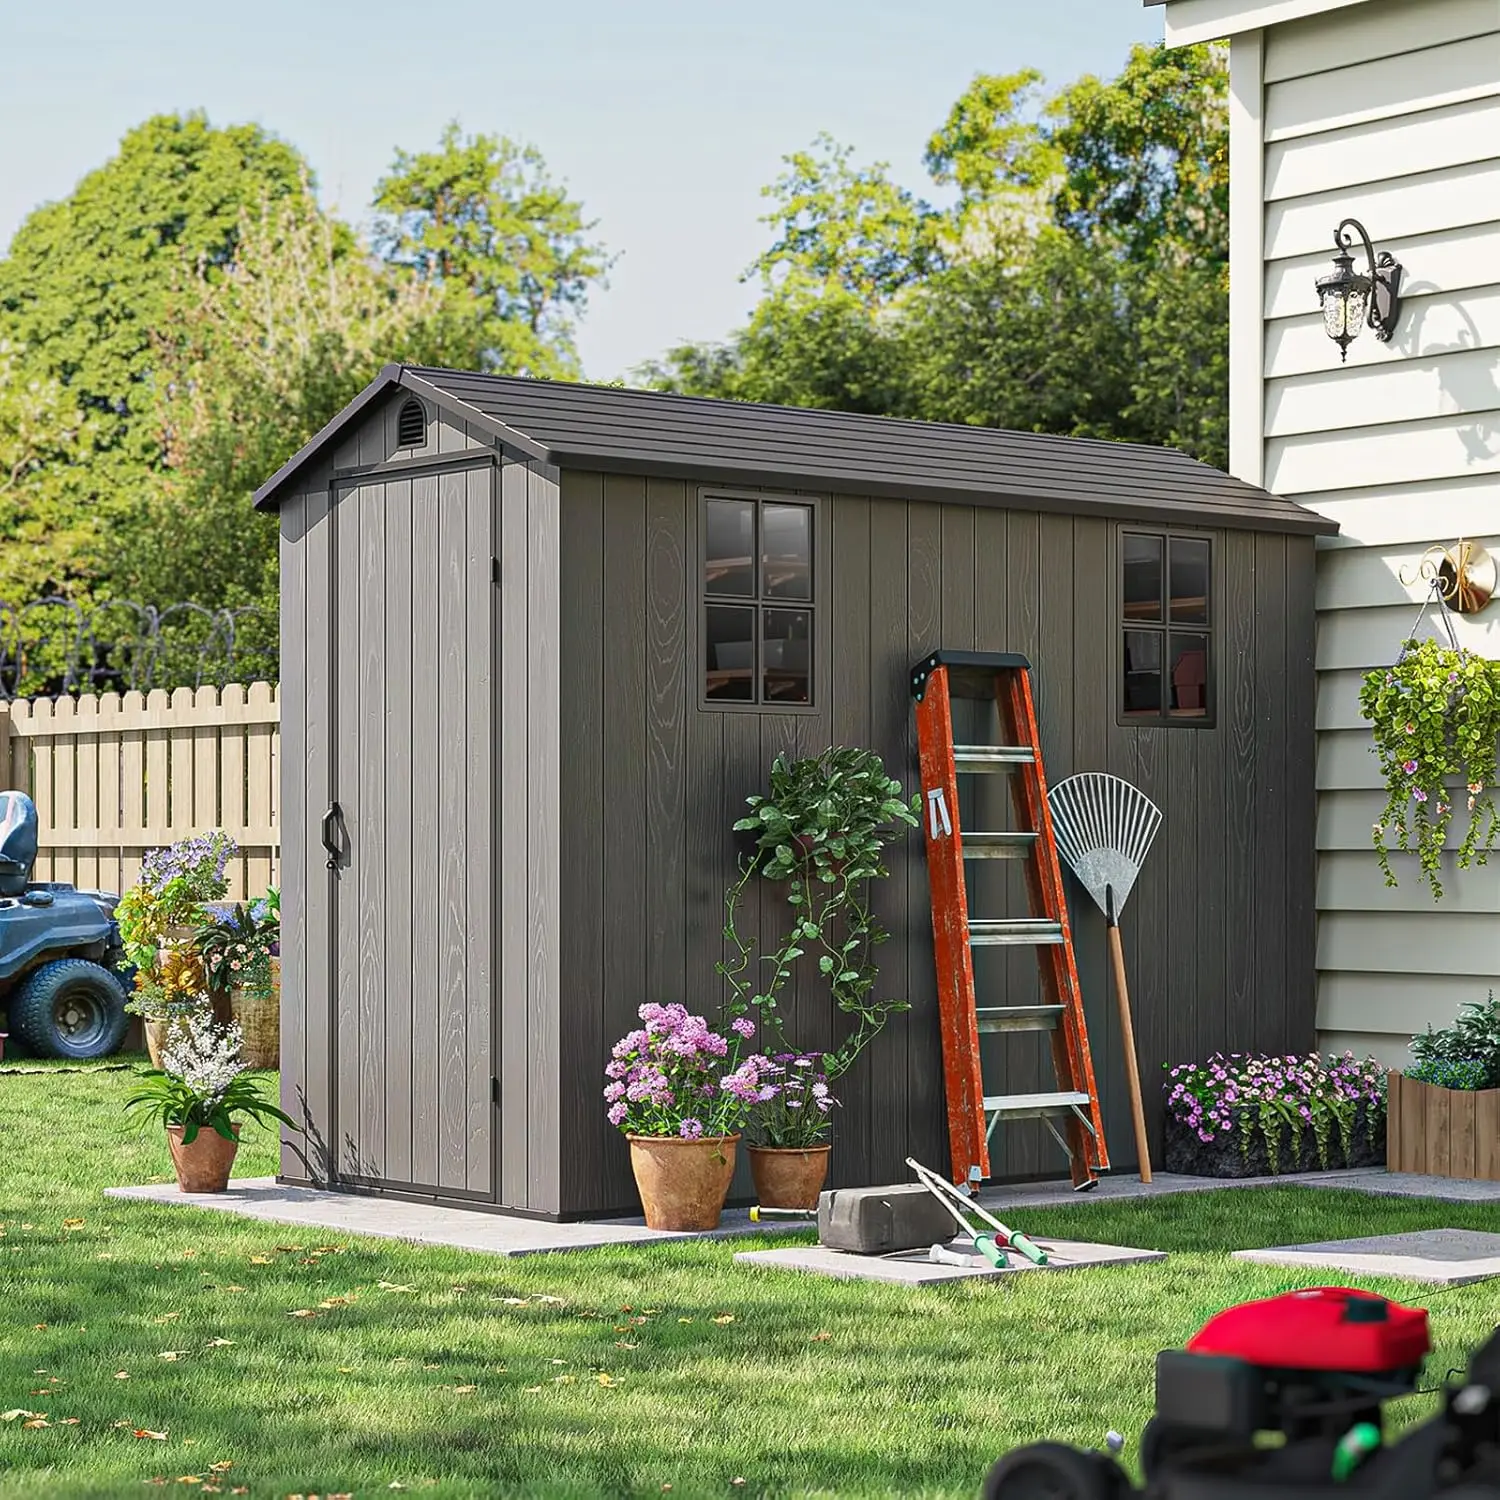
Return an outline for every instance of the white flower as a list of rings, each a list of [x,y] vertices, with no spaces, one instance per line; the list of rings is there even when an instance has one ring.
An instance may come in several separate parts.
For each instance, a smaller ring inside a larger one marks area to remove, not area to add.
[[[245,1067],[241,1059],[242,1029],[236,1022],[220,1027],[205,1013],[190,1016],[162,1051],[162,1066],[164,1071],[179,1078],[203,1100],[210,1102],[220,1097]]]

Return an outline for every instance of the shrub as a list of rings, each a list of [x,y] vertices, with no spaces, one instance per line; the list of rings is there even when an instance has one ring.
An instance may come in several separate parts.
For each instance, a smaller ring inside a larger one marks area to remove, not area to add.
[[[1435,1031],[1429,1023],[1426,1033],[1413,1038],[1409,1046],[1417,1066],[1403,1070],[1410,1078],[1444,1087],[1478,1090],[1500,1087],[1500,1003],[1491,989],[1486,1003],[1468,1002],[1461,1007],[1457,1018],[1451,1026]],[[1473,1082],[1439,1082],[1440,1075],[1477,1080]]]

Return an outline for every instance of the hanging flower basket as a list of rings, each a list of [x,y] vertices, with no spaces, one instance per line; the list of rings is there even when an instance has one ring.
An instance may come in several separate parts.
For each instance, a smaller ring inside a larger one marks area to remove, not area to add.
[[[1450,631],[1450,642],[1408,639],[1395,666],[1367,673],[1360,692],[1360,712],[1371,724],[1388,794],[1387,803],[1374,830],[1374,844],[1388,887],[1398,884],[1390,863],[1391,849],[1418,854],[1420,878],[1441,898],[1440,864],[1457,801],[1462,798],[1469,820],[1455,852],[1458,869],[1486,864],[1500,824],[1493,799],[1500,725],[1500,665],[1458,646]]]

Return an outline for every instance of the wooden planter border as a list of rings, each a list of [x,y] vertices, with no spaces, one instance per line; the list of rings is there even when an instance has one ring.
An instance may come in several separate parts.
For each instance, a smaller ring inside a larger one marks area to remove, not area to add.
[[[1394,1069],[1388,1074],[1387,1170],[1466,1179],[1500,1181],[1500,1089],[1477,1091],[1451,1090],[1417,1081]]]

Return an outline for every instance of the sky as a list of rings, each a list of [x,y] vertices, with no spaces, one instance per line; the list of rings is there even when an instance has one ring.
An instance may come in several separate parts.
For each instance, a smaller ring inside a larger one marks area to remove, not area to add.
[[[321,200],[355,223],[365,222],[372,188],[397,151],[434,147],[446,122],[532,144],[597,225],[594,233],[618,259],[579,327],[578,348],[587,379],[610,380],[683,340],[722,339],[746,318],[756,294],[740,276],[770,240],[761,188],[781,174],[783,157],[825,132],[854,148],[856,161],[886,161],[900,183],[939,202],[920,162],[925,143],[974,74],[1037,67],[1055,87],[1086,73],[1117,73],[1133,43],[1161,40],[1163,10],[1134,0],[766,0],[752,7],[707,0],[444,0],[258,0],[250,5],[204,5],[201,0],[0,0],[0,247],[36,205],[67,196],[81,176],[107,160],[128,128],[155,113],[204,109],[214,124],[254,121],[300,148],[318,176]]]

